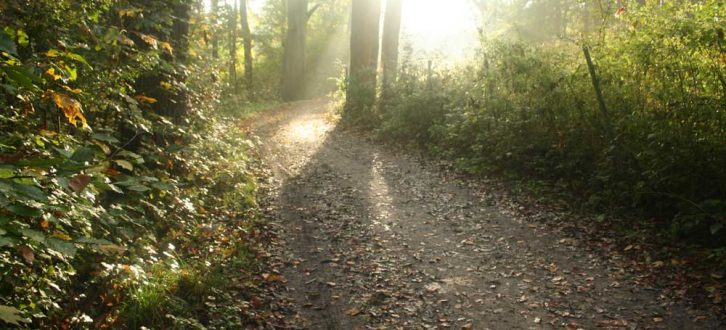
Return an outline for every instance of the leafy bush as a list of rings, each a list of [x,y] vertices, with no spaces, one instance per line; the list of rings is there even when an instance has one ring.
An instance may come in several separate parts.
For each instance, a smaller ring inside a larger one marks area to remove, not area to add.
[[[476,173],[498,171],[523,177],[534,177],[564,184],[582,194],[591,206],[619,210],[640,210],[644,215],[660,220],[664,230],[676,237],[694,238],[706,245],[723,246],[726,236],[724,209],[726,198],[726,113],[726,83],[724,75],[722,7],[716,0],[697,4],[655,4],[622,12],[619,18],[597,42],[586,42],[595,61],[598,81],[604,93],[607,115],[600,111],[580,45],[557,42],[534,45],[505,39],[483,40],[479,55],[465,66],[436,74],[436,88],[427,88],[431,82],[416,76],[413,80],[402,75],[390,104],[385,104],[384,120],[379,130],[383,138],[426,146],[431,152],[453,160],[463,169]]]
[[[192,55],[208,51],[202,46],[187,42],[198,35],[177,36],[185,23],[179,9],[193,11],[187,0],[146,1],[88,1],[10,1],[0,5],[0,97],[0,301],[0,319],[4,324],[33,328],[88,328],[153,326],[167,328],[181,322],[233,327],[240,324],[239,299],[229,297],[226,303],[237,311],[231,324],[223,325],[206,314],[220,312],[208,299],[216,282],[199,274],[222,274],[247,263],[239,252],[253,249],[256,241],[249,229],[254,225],[255,187],[245,149],[249,145],[227,120],[215,120],[221,86],[209,72],[216,70],[213,63],[205,63]]]

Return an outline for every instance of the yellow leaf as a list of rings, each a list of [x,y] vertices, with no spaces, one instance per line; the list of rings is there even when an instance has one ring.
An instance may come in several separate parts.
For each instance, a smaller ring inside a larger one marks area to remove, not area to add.
[[[48,50],[46,54],[47,57],[56,57],[60,54],[59,53],[57,50],[53,49],[49,50]]]
[[[55,73],[55,68],[52,68],[52,67],[46,71],[46,74],[50,75],[54,80],[58,80],[62,78],[63,77]]]
[[[137,8],[124,8],[122,9],[118,9],[119,16],[123,18],[124,17],[128,16],[129,17],[134,17],[143,12],[143,9]]]
[[[149,35],[138,33],[138,34],[143,41],[153,48],[156,49],[158,48],[158,40],[155,38]]]
[[[168,82],[163,81],[161,82],[160,83],[161,87],[167,90],[170,90],[172,88],[172,84]]]
[[[68,120],[74,127],[78,127],[77,120],[81,121],[84,128],[88,127],[86,118],[83,116],[81,103],[74,99],[63,94],[58,93],[50,90],[45,93],[52,98],[57,107],[63,111]]]
[[[149,97],[142,95],[138,95],[140,96],[136,96],[136,99],[141,102],[144,103],[153,104],[157,102],[157,99],[150,97]]]
[[[173,49],[170,43],[166,42],[161,42],[161,47],[170,54],[173,54]]]
[[[64,233],[57,231],[56,231],[50,236],[57,238],[67,241],[71,241],[72,239],[70,236]]]
[[[64,84],[63,88],[68,91],[75,94],[79,94],[82,93],[82,90],[75,88],[77,89],[73,89],[65,85]]]
[[[122,44],[131,47],[135,46],[135,44],[133,40],[124,35],[120,35],[118,38],[118,41]]]

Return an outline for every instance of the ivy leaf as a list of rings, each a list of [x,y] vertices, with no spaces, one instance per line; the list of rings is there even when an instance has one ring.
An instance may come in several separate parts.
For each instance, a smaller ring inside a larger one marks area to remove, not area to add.
[[[21,311],[13,307],[4,305],[0,305],[0,320],[5,322],[16,326],[20,326],[20,322],[24,322],[23,318],[19,315]]]

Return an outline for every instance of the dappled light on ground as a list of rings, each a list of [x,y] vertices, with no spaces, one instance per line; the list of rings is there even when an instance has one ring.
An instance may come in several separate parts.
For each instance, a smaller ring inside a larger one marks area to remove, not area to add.
[[[391,221],[395,221],[394,217],[395,215],[392,205],[392,198],[390,194],[388,185],[380,172],[381,163],[380,162],[378,153],[374,153],[371,163],[371,178],[369,196],[372,202],[371,204],[373,220],[374,225],[386,231],[390,231],[390,227]]]
[[[288,139],[292,141],[308,143],[315,142],[320,142],[320,139],[330,127],[329,123],[326,123],[323,119],[317,118],[310,118],[304,120],[292,122],[288,127],[287,130]]]

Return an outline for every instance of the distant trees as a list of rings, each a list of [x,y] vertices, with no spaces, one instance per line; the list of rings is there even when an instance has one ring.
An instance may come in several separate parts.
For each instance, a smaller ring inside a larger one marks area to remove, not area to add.
[[[240,15],[242,36],[243,40],[244,58],[244,67],[245,85],[248,97],[251,97],[253,92],[253,69],[252,46],[252,37],[249,24],[247,0],[240,0]]]
[[[306,26],[308,19],[308,0],[287,0],[287,31],[284,48],[284,52],[282,82],[281,95],[283,100],[288,101],[294,101],[303,98],[305,75],[305,50]]]
[[[384,23],[382,41],[381,59],[382,79],[382,91],[381,98],[383,102],[388,98],[390,90],[390,84],[395,81],[397,73],[399,43],[399,39],[401,23],[401,12],[403,0],[388,0],[385,9]]]
[[[355,120],[364,119],[361,112],[370,110],[375,103],[376,75],[379,45],[380,5],[380,0],[352,0],[350,55],[350,61],[345,110],[348,115],[354,116]]]

